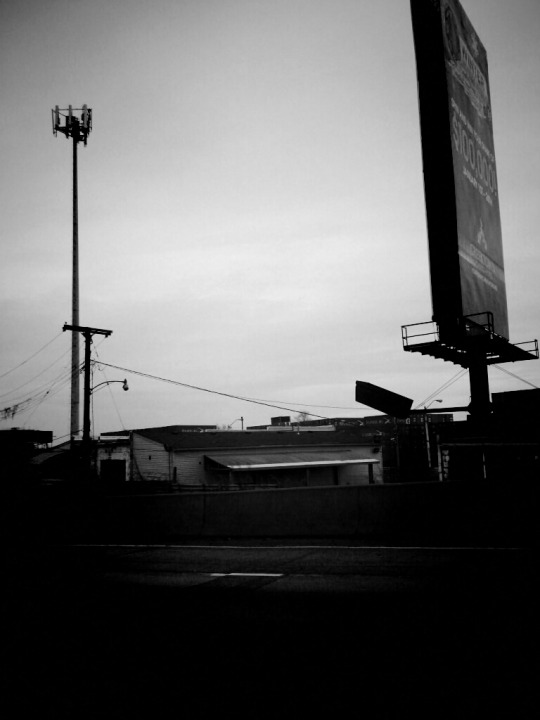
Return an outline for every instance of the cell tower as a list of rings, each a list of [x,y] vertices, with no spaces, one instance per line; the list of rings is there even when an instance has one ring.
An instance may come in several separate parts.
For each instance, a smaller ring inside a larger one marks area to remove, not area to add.
[[[85,146],[92,128],[92,110],[85,105],[81,108],[74,108],[70,105],[65,109],[60,109],[57,104],[52,111],[52,121],[53,133],[56,137],[59,131],[68,139],[73,138],[73,240],[72,283],[72,325],[79,326],[79,283],[78,260],[78,191],[77,168],[77,146],[81,140]],[[71,411],[70,434],[72,444],[80,431],[80,378],[79,333],[75,332],[72,335],[71,377]]]

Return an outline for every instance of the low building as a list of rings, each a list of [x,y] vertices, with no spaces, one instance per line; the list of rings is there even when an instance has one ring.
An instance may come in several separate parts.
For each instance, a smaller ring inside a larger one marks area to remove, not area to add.
[[[282,432],[287,429],[297,432],[306,431],[334,431],[336,428],[332,421],[329,420],[322,423],[318,421],[314,423],[307,421],[291,421],[290,416],[280,416],[278,417],[271,417],[271,425],[263,425],[249,426],[246,430],[261,430]]]
[[[122,430],[121,431],[102,433],[96,447],[95,464],[96,472],[101,481],[108,484],[126,481],[133,479],[132,464],[132,443],[131,438],[133,430]],[[165,432],[176,433],[180,432],[191,433],[198,433],[217,430],[217,425],[176,425],[160,428]]]
[[[129,480],[137,482],[168,483],[181,490],[216,490],[374,484],[382,483],[382,465],[379,442],[367,441],[354,428],[326,433],[305,431],[296,433],[289,428],[283,428],[283,432],[251,431],[215,431],[193,432],[179,426],[133,430],[129,434],[129,443],[124,439],[124,454],[129,447],[129,459],[123,458],[125,471],[129,467]],[[107,462],[113,462],[114,446],[103,446],[98,452],[98,469],[107,468]]]
[[[105,440],[101,439],[98,444],[96,458],[96,473],[103,483],[113,483],[122,482],[130,479],[131,473],[131,458],[129,434],[123,437],[112,438]]]
[[[538,411],[540,404],[540,388],[512,391],[491,394],[492,412],[489,418],[477,420],[471,416],[465,421],[438,428],[442,479],[454,481],[483,480],[509,482],[514,484],[531,481],[535,483],[540,475],[540,417]]]
[[[354,428],[365,443],[378,441],[381,445],[384,482],[417,482],[441,479],[439,468],[438,433],[441,426],[454,423],[453,413],[434,413],[426,410],[412,412],[408,418],[398,418],[387,415],[377,415],[352,418],[339,417],[291,422],[290,417],[272,418],[272,426],[268,426],[268,430],[276,430],[281,425],[297,430],[333,430],[337,431]]]
[[[14,428],[7,430],[0,430],[0,455],[2,464],[3,476],[10,482],[19,480],[21,477],[32,478],[36,477],[35,459],[38,455],[48,449],[53,439],[53,431],[44,431]]]

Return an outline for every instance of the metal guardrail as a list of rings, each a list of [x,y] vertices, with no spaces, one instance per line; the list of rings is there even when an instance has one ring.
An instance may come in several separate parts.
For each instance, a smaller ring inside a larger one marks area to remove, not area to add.
[[[432,321],[417,323],[402,326],[402,337],[403,347],[407,348],[412,345],[436,342],[440,341],[438,323]],[[419,332],[412,332],[413,328],[415,330],[419,330]],[[422,341],[418,339],[422,337]]]
[[[511,343],[505,338],[494,331],[493,313],[489,312],[483,312],[461,317],[461,333],[457,325],[456,339],[445,339],[441,341],[439,324],[435,321],[430,321],[402,326],[402,341],[404,350],[417,351],[467,366],[467,352],[469,348],[480,348],[485,352],[488,363],[505,362],[540,358],[538,340],[534,340],[517,343]]]
[[[519,343],[515,343],[515,346],[518,347],[532,355],[534,355],[537,359],[540,357],[539,352],[539,348],[538,341],[536,338],[535,340],[527,341]]]

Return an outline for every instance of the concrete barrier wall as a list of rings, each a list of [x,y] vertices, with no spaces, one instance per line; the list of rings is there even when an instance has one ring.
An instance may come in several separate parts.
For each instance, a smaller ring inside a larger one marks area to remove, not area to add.
[[[358,515],[358,487],[336,487],[304,488],[228,493],[214,493],[206,496],[206,514],[203,535],[289,536],[319,536],[352,535],[357,531]]]
[[[256,491],[212,492],[167,495],[99,496],[64,497],[59,495],[46,497],[31,511],[26,507],[27,522],[40,530],[44,538],[55,541],[140,543],[151,542],[167,542],[190,537],[345,537],[370,542],[395,542],[416,544],[469,542],[519,544],[535,543],[537,536],[538,490],[534,483],[498,485],[483,483],[419,483],[413,484],[260,490]]]

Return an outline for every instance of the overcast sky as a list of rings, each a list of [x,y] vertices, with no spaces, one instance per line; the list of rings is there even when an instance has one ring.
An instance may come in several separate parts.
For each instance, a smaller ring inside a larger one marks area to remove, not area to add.
[[[96,337],[97,358],[110,365],[292,409],[287,411],[161,382],[105,366],[95,369],[93,384],[128,377],[129,391],[114,383],[94,392],[93,431],[175,424],[267,423],[271,416],[307,411],[317,416],[359,416],[375,412],[354,403],[355,380],[376,383],[419,402],[440,397],[449,405],[468,405],[470,393],[467,373],[438,393],[461,369],[457,366],[402,350],[401,325],[431,320],[431,304],[415,64],[409,1],[400,0],[0,0],[1,160],[0,409],[21,405],[15,416],[1,414],[0,428],[23,427],[53,431],[57,439],[69,434],[70,333],[61,328],[71,321],[72,143],[52,133],[50,111],[55,104],[92,107],[94,127],[87,147],[79,147],[80,324],[114,331],[108,339]],[[463,5],[488,52],[511,338],[512,343],[540,337],[540,2],[533,0],[464,0]],[[492,392],[540,386],[540,360],[490,369]]]

